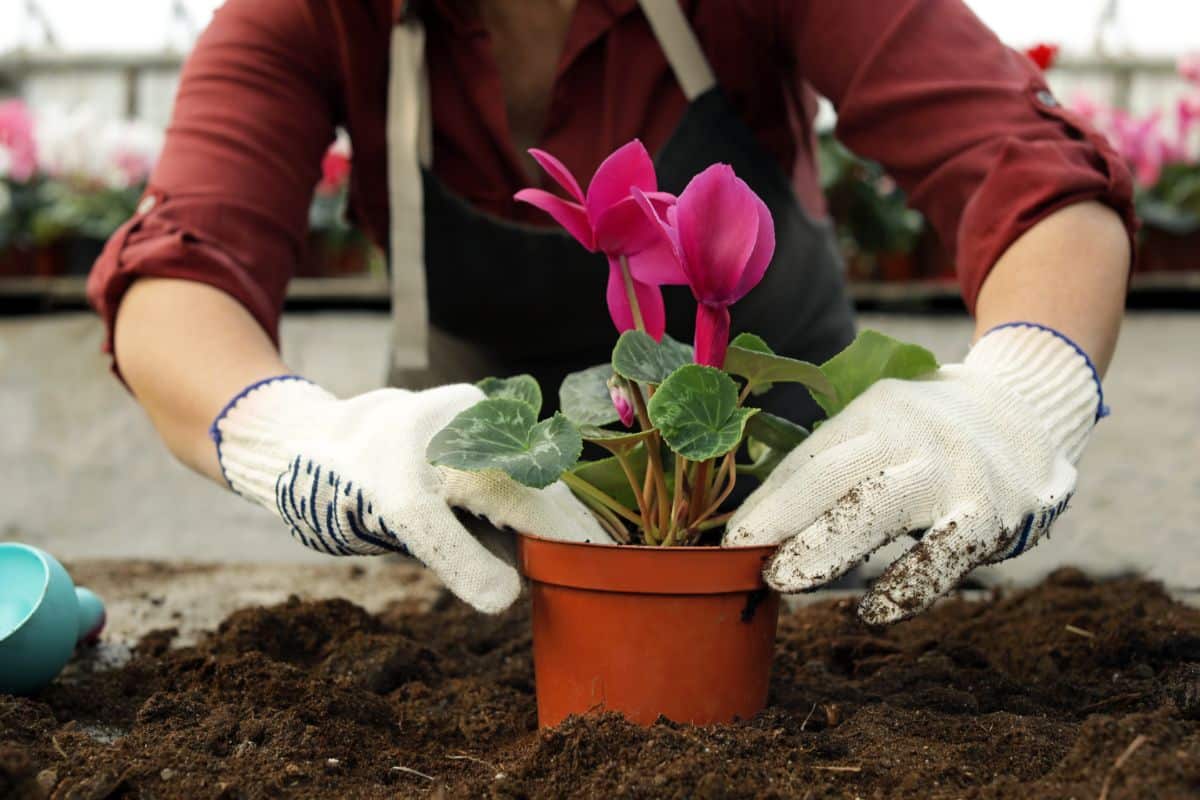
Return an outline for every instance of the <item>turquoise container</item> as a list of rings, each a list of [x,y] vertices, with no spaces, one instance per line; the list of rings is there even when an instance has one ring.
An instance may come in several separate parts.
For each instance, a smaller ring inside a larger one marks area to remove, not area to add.
[[[91,591],[75,585],[66,571],[54,557],[36,547],[12,542],[0,543],[0,693],[27,694],[46,686],[55,678],[69,659],[80,641],[96,639],[104,625],[105,613],[102,601]]]

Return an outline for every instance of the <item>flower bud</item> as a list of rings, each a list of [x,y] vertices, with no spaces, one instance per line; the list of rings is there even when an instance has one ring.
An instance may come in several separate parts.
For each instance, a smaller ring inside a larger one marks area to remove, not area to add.
[[[618,414],[623,425],[627,427],[632,426],[635,414],[632,399],[627,386],[619,377],[613,376],[607,383],[613,405]]]

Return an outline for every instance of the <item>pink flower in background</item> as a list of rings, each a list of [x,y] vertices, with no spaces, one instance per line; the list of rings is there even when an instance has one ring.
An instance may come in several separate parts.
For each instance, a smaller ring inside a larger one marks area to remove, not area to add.
[[[646,201],[663,212],[675,202],[673,195],[657,192],[657,179],[651,158],[640,140],[633,140],[612,153],[597,169],[585,194],[572,174],[559,160],[544,151],[532,149],[528,152],[572,199],[568,201],[541,189],[529,188],[515,193],[515,199],[532,205],[549,214],[590,252],[602,252],[607,256],[610,269],[607,293],[609,313],[618,331],[634,330],[636,321],[621,261],[625,257],[629,270],[629,278],[647,334],[660,341],[665,331],[665,311],[660,286],[686,283],[686,278],[654,226],[641,211],[630,193],[633,186],[645,193]]]
[[[729,342],[730,323],[729,306],[739,301],[761,280],[774,253],[775,239],[772,216],[763,201],[726,164],[715,164],[694,177],[679,197],[676,205],[664,214],[653,206],[649,197],[635,189],[634,193],[647,216],[658,224],[684,274],[698,303],[694,342],[696,363],[722,367]]]
[[[1134,170],[1135,176],[1141,185],[1149,187],[1157,182],[1164,164],[1168,163],[1171,148],[1159,130],[1161,112],[1156,111],[1141,119],[1136,118],[1124,111],[1118,109],[1111,112],[1112,125],[1118,151],[1126,158]]]
[[[154,156],[145,152],[131,149],[132,150],[119,150],[113,154],[113,164],[126,186],[137,186],[146,182],[153,168],[155,160]]]
[[[1182,98],[1176,106],[1176,124],[1178,141],[1186,159],[1188,146],[1194,130],[1200,129],[1200,93],[1194,96]]]
[[[1179,74],[1186,80],[1196,85],[1200,85],[1200,53],[1194,53],[1181,57],[1177,66]]]
[[[1085,91],[1076,91],[1072,96],[1068,104],[1069,108],[1075,113],[1090,123],[1097,124],[1102,123],[1102,117],[1108,112]]]
[[[7,175],[19,182],[28,181],[37,170],[37,150],[34,135],[34,125],[32,116],[26,104],[20,100],[0,101],[0,165],[6,165]]]
[[[1164,130],[1164,121],[1169,120],[1160,109],[1143,116],[1136,116],[1124,110],[1109,107],[1096,102],[1085,93],[1078,93],[1071,99],[1070,108],[1104,133],[1117,151],[1130,165],[1139,186],[1149,188],[1158,183],[1164,167],[1182,163],[1195,163],[1200,157],[1200,151],[1196,146],[1196,131],[1200,129],[1200,94],[1194,93],[1179,100],[1174,110],[1174,131]]]
[[[343,188],[349,179],[352,164],[351,157],[351,147],[349,138],[340,132],[338,137],[327,150],[322,160],[321,167],[321,178],[317,187],[318,192],[326,195],[335,194]]]

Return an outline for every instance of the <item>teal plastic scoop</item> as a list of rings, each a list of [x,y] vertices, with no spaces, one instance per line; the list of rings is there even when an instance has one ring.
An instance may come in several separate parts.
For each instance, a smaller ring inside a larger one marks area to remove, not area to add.
[[[97,639],[105,621],[105,611],[102,601],[91,591],[75,585],[66,571],[54,557],[35,547],[13,542],[0,543],[0,693],[27,694],[42,688],[55,678],[69,659],[78,643]]]

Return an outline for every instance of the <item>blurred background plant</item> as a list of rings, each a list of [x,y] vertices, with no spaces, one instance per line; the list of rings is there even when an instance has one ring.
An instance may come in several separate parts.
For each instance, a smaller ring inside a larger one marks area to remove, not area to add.
[[[36,206],[37,193],[37,153],[33,118],[26,104],[20,100],[0,101],[0,275],[23,271],[16,251],[30,252],[28,240],[32,213]]]
[[[1139,114],[1097,101],[1085,91],[1075,92],[1067,106],[1101,131],[1129,164],[1134,175],[1137,206],[1143,225],[1139,243],[1139,271],[1148,272],[1196,270],[1200,255],[1200,53],[1179,59],[1178,74],[1188,82],[1189,91],[1166,109],[1153,109]],[[823,188],[852,279],[862,281],[948,280],[955,276],[952,263],[919,213],[907,207],[905,194],[877,163],[860,158],[840,144],[827,129],[820,137],[818,154]],[[1053,69],[1060,49],[1052,43],[1039,43],[1023,51],[1043,71]]]
[[[830,131],[820,136],[818,155],[822,186],[851,278],[859,280],[905,280],[916,276],[914,259],[918,244],[926,226],[920,213],[908,207],[905,193],[878,163],[860,158],[835,139]]]
[[[44,27],[45,76],[26,66],[24,44],[11,51],[7,68],[0,57],[0,90],[24,93],[33,107],[20,100],[0,100],[0,275],[52,275],[85,273],[108,237],[134,213],[159,152],[177,68],[174,57],[97,63],[109,71],[108,88],[122,68],[127,79],[121,92],[95,91],[86,87],[87,55],[68,81],[61,48],[44,17],[24,29],[35,34]],[[1061,23],[1070,15],[1064,10],[1046,9],[1059,17],[1063,40],[1036,44],[1023,51],[1076,111],[1105,132],[1136,174],[1138,207],[1145,224],[1140,238],[1139,271],[1197,270],[1200,255],[1200,54],[1179,59],[1177,76],[1170,71],[1170,60],[1140,61],[1127,41],[1142,15],[1117,13],[1117,3],[1106,0],[1090,45]],[[878,164],[858,157],[832,138],[834,111],[827,105],[819,121],[819,161],[824,192],[852,280],[862,282],[953,281],[954,265],[918,212],[907,207],[905,193]],[[305,278],[386,273],[384,258],[347,216],[352,154],[349,137],[341,131],[323,159],[322,176],[311,201],[309,245],[296,273]],[[1019,13],[997,2],[987,6],[998,19]],[[182,20],[177,3],[171,30]],[[188,23],[188,42],[199,29]],[[1068,53],[1064,64],[1056,64],[1061,51]]]
[[[1133,169],[1136,185],[1137,209],[1143,224],[1139,245],[1139,268],[1143,271],[1175,271],[1195,269],[1200,247],[1200,53],[1179,59],[1178,72],[1188,83],[1189,91],[1168,109],[1155,109],[1139,115],[1098,102],[1085,92],[1076,93],[1068,106],[1104,133]]]
[[[316,188],[309,214],[309,232],[307,253],[297,272],[300,277],[340,276],[366,273],[380,275],[386,274],[386,262],[382,254],[347,217],[349,188],[352,165],[352,149],[350,139],[344,130],[339,130],[335,141],[331,144],[322,160],[322,176]]]

